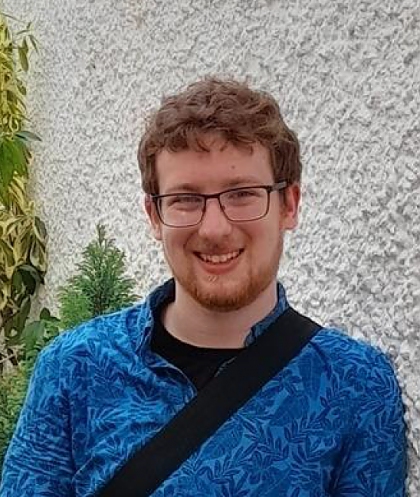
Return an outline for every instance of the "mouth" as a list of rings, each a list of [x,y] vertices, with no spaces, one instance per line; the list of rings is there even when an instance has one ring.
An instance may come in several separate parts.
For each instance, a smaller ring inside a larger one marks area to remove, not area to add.
[[[238,258],[243,251],[243,249],[234,251],[228,252],[221,254],[208,254],[201,252],[194,252],[197,257],[204,262],[216,265],[225,264]]]

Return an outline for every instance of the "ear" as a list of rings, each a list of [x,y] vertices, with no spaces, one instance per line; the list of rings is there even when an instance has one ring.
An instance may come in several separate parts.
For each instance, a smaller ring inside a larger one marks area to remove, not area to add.
[[[156,240],[160,241],[162,240],[161,223],[157,212],[155,203],[151,199],[150,195],[146,194],[144,202],[144,207],[149,219],[151,226],[153,235]]]
[[[301,193],[300,184],[296,182],[288,186],[284,191],[282,206],[281,219],[281,224],[282,229],[289,230],[295,229],[298,223],[298,216]]]

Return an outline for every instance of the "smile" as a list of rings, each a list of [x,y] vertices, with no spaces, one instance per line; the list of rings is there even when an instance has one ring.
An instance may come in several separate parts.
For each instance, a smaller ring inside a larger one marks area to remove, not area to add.
[[[197,252],[196,254],[199,258],[205,262],[208,262],[214,264],[218,264],[225,263],[238,257],[242,251],[238,250],[239,251],[236,251],[224,254],[212,255]]]

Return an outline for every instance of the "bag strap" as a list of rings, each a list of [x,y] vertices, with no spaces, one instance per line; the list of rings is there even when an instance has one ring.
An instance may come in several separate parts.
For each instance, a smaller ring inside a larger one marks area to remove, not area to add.
[[[143,497],[151,495],[158,487],[228,419],[251,398],[277,373],[283,369],[301,350],[319,330],[321,326],[289,307],[273,324],[248,347],[242,350],[235,359],[211,381],[160,431],[143,447],[139,449],[99,492],[97,497]]]

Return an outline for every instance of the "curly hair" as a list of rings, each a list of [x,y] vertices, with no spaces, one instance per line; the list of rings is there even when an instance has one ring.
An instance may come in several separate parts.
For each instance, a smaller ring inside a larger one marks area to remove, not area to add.
[[[163,149],[173,152],[186,150],[209,151],[205,141],[206,136],[214,134],[236,147],[251,147],[253,143],[258,143],[269,149],[275,181],[286,180],[289,184],[300,181],[301,167],[299,143],[295,133],[288,128],[281,115],[278,104],[272,96],[264,92],[251,89],[246,84],[231,80],[223,80],[212,78],[191,84],[183,92],[163,99],[161,107],[150,116],[138,150],[138,158],[142,179],[143,190],[149,194],[159,193],[158,180],[156,172],[156,158]]]

